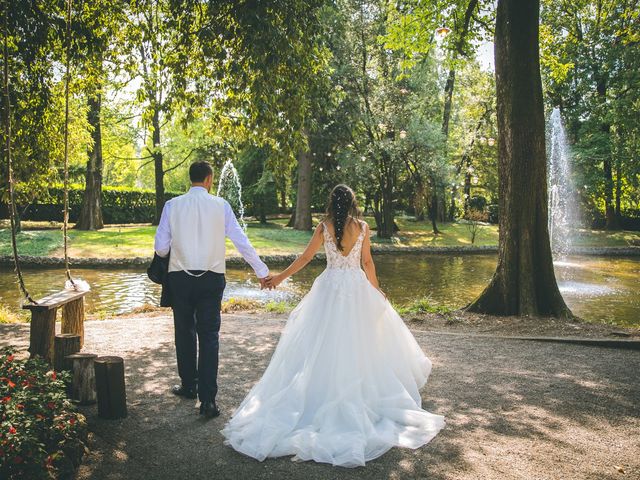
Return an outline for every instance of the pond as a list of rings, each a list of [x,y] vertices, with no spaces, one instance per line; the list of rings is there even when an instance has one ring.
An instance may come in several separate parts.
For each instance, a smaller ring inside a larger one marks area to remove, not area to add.
[[[417,254],[388,254],[375,256],[380,284],[391,300],[398,304],[406,304],[423,297],[428,297],[434,303],[456,308],[464,306],[481,292],[493,274],[497,258],[495,254],[464,255]],[[640,257],[573,256],[555,264],[560,289],[567,303],[574,313],[588,320],[611,322],[623,325],[637,324],[640,318]],[[125,313],[146,303],[157,304],[160,287],[149,281],[143,267],[129,268],[118,267],[109,269],[78,268],[73,270],[74,276],[87,280],[93,287],[87,298],[87,312]],[[274,300],[295,301],[308,290],[314,279],[324,267],[324,263],[313,263],[283,284],[280,289],[273,291],[261,291],[250,269],[232,268],[227,269],[227,287],[224,298],[249,298],[263,301]],[[64,271],[57,268],[29,268],[24,270],[28,287],[35,298],[59,290],[64,280]],[[0,269],[0,302],[15,308],[20,300],[12,270],[7,267]]]

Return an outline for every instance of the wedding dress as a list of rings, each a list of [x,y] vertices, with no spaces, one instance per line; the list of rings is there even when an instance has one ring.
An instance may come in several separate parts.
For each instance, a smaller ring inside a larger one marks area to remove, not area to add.
[[[345,467],[363,466],[395,446],[417,448],[429,442],[444,425],[444,417],[422,410],[419,390],[426,382],[431,370],[431,364],[401,318],[385,298],[368,280],[360,265],[364,228],[350,252],[345,256],[338,250],[330,233],[323,228],[327,268],[317,277],[308,293],[291,313],[270,363],[259,382],[253,387],[222,431],[228,445],[240,452],[261,461],[268,457],[294,455],[293,460],[323,462]]]

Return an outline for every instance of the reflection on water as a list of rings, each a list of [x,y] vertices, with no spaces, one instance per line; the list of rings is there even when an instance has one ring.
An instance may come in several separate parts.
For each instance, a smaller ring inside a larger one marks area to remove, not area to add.
[[[434,303],[461,308],[479,294],[489,281],[496,265],[496,255],[449,255],[403,254],[399,255],[377,255],[375,259],[381,286],[391,300],[399,304],[405,304],[422,297],[429,297]],[[555,264],[560,290],[571,309],[578,315],[588,319],[614,321],[618,323],[636,323],[640,315],[640,258],[614,258],[586,256],[569,258]],[[87,297],[88,312],[106,311],[116,313],[124,313],[146,303],[158,303],[159,286],[149,282],[143,267],[134,268],[96,269],[74,269],[74,275],[89,282],[93,289]],[[325,265],[317,263],[309,266],[286,282],[276,291],[261,291],[253,274],[247,269],[228,269],[225,298],[236,297],[264,300],[295,300],[305,293]],[[64,283],[63,269],[26,269],[25,274],[28,286],[33,296],[38,297],[58,290]],[[19,304],[19,296],[12,270],[0,269],[0,302],[14,306]]]

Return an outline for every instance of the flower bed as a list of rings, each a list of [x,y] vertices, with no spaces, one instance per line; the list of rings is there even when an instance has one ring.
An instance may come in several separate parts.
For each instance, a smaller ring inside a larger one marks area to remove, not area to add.
[[[65,477],[71,474],[79,464],[85,449],[85,442],[87,431],[85,418],[77,412],[67,396],[65,383],[69,378],[67,373],[55,373],[46,362],[39,359],[19,360],[16,356],[13,348],[0,349],[0,478],[5,479],[27,478],[32,479]]]

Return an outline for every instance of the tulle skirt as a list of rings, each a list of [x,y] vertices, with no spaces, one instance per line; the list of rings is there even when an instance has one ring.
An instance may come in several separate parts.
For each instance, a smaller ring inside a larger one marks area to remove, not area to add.
[[[261,461],[268,457],[294,455],[293,460],[322,462],[345,467],[364,466],[365,462],[377,458],[394,446],[417,448],[429,442],[444,425],[444,417],[422,410],[419,389],[426,383],[432,365],[402,320],[382,294],[371,285],[361,269],[326,269],[315,281],[310,291],[291,313],[269,365],[259,382],[253,387],[222,431],[228,445],[240,452]]]

